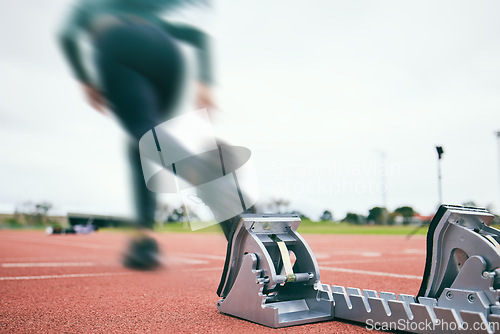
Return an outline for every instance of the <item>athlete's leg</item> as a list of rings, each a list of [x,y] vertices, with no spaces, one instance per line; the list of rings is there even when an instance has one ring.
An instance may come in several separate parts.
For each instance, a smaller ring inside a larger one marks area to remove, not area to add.
[[[104,82],[105,94],[112,104],[113,109],[128,132],[138,140],[145,133],[165,120],[164,114],[175,104],[183,78],[183,63],[179,52],[168,36],[153,27],[145,26],[130,26],[126,25],[118,27],[102,36],[100,49],[102,53],[99,59],[99,67]],[[154,215],[154,195],[148,192],[145,186],[140,163],[137,158],[136,164],[132,163],[134,172],[135,196],[141,225],[148,227]],[[190,165],[184,166],[183,175],[190,176],[186,180],[192,184],[197,185],[205,181],[210,175],[220,173],[221,166],[207,158],[192,159]],[[226,238],[230,238],[230,230],[240,217],[236,217],[221,224]],[[137,151],[132,148],[132,154],[137,155]],[[182,149],[182,143],[176,143]]]
[[[136,211],[135,221],[140,232],[131,241],[127,252],[124,258],[124,264],[128,267],[138,269],[153,269],[159,265],[159,249],[155,240],[147,235],[144,230],[153,228],[156,203],[156,198],[155,194],[146,189],[138,153],[138,139],[153,126],[159,122],[160,110],[157,94],[151,82],[141,74],[119,63],[103,54],[101,54],[98,62],[105,95],[114,112],[126,130],[132,137],[129,152],[133,190],[133,195]]]
[[[156,194],[147,189],[144,178],[141,164],[138,144],[135,140],[131,140],[128,144],[128,157],[130,168],[130,177],[132,182],[134,209],[136,213],[136,218],[138,225],[149,229],[153,229],[156,209]]]
[[[225,236],[227,241],[228,241],[232,238],[234,231],[235,228],[239,221],[240,221],[241,217],[242,216],[238,215],[237,216],[221,222],[220,225],[223,232]],[[256,211],[255,206],[253,206],[249,208],[243,213],[248,214],[256,213]]]
[[[144,133],[164,121],[166,116],[171,112],[177,98],[182,81],[182,59],[175,45],[163,32],[151,26],[133,25],[121,25],[112,28],[101,35],[97,42],[98,53],[96,62],[102,81],[104,92],[114,112],[128,133],[133,137],[128,152],[130,161],[134,200],[138,226],[149,228],[153,228],[156,203],[156,196],[146,188],[143,175],[138,149],[138,141]]]
[[[96,38],[97,54],[97,65],[103,85],[105,95],[111,103],[111,107],[127,130],[137,141],[148,131],[165,120],[171,112],[179,95],[182,83],[184,64],[181,53],[173,40],[159,28],[144,24],[122,24],[111,27]]]

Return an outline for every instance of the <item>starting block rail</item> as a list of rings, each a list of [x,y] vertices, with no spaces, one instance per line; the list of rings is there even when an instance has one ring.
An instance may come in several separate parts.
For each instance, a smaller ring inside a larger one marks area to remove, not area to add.
[[[351,288],[346,288],[342,286],[332,286],[335,305],[335,319],[340,319],[364,323],[371,327],[377,325],[386,330],[397,330],[415,333],[500,333],[500,315],[491,315],[487,318],[482,312],[474,312],[465,310],[459,311],[453,308],[439,307],[437,299],[422,297],[417,298],[411,295],[402,295],[397,296],[393,293],[381,292]]]

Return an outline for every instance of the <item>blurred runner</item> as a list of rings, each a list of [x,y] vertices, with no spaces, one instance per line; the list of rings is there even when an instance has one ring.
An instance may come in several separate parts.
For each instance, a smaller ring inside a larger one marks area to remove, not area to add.
[[[209,51],[209,37],[202,30],[186,23],[176,24],[161,18],[167,14],[188,6],[194,6],[200,9],[208,9],[208,2],[201,0],[80,0],[71,11],[60,34],[60,42],[66,58],[90,105],[104,114],[107,107],[113,112],[132,139],[129,148],[129,156],[132,173],[133,190],[138,231],[136,236],[132,239],[124,259],[124,264],[128,267],[138,269],[153,269],[159,265],[159,249],[157,243],[149,234],[153,227],[156,207],[156,194],[146,189],[139,156],[138,142],[144,133],[172,116],[180,96],[186,74],[186,63],[180,50],[178,41],[185,42],[196,48],[197,69],[196,100],[197,107],[209,109],[214,106],[211,88],[213,81]],[[80,44],[80,38],[83,32],[88,36],[94,49],[93,65],[97,71],[97,79],[86,68]],[[231,222],[226,222],[222,226],[227,238]]]

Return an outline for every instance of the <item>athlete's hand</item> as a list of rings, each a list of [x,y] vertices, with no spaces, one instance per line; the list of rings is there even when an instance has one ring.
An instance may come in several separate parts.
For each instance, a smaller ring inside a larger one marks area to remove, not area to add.
[[[196,107],[200,109],[205,108],[208,110],[216,108],[211,87],[201,82],[196,82]]]
[[[103,114],[106,114],[105,108],[106,106],[105,100],[100,92],[94,87],[86,83],[81,83],[82,88],[84,91],[85,96],[88,103],[96,110]]]

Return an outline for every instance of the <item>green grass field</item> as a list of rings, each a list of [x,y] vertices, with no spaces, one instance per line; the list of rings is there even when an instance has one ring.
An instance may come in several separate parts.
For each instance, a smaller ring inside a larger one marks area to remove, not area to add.
[[[355,234],[378,235],[407,235],[414,232],[418,226],[407,226],[397,225],[393,226],[385,225],[373,225],[369,226],[365,225],[355,225],[344,223],[324,222],[316,222],[308,220],[302,220],[298,230],[301,234]],[[180,223],[166,223],[161,227],[156,227],[155,231],[161,233],[165,232],[190,233],[222,233],[218,224],[213,225],[193,232],[188,224]],[[38,230],[45,230],[45,226],[25,226],[18,224],[9,224],[0,222],[0,229]],[[112,232],[120,230],[125,232],[133,230],[131,228],[123,227],[116,227],[114,228],[102,228],[99,232]],[[427,226],[424,226],[414,233],[421,236],[427,234]]]
[[[376,225],[370,226],[354,225],[343,223],[321,222],[314,222],[307,220],[303,220],[300,225],[298,231],[303,234],[356,234],[379,235],[407,235],[413,232],[416,228],[416,226],[403,226],[399,225],[395,226],[384,226]],[[220,227],[215,225],[192,232],[188,225],[181,223],[169,223],[155,230],[159,232],[180,232],[203,233],[220,233]],[[424,226],[417,231],[416,235],[425,235],[427,232],[427,226]]]

